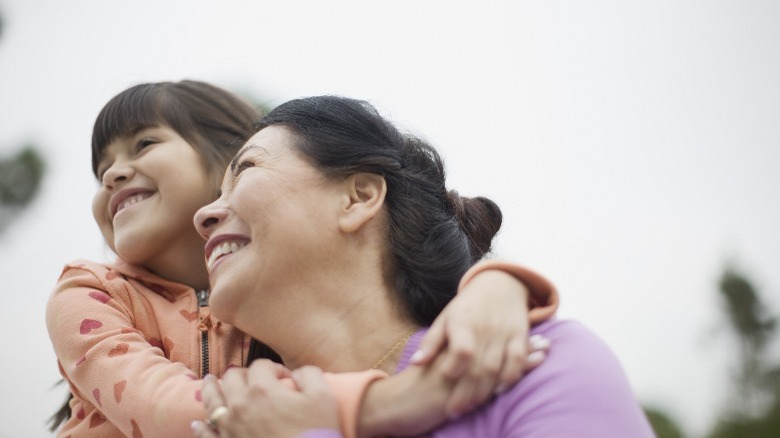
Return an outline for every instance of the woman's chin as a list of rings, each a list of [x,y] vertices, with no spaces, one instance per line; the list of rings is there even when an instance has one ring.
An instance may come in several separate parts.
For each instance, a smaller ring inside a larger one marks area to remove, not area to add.
[[[226,300],[224,296],[220,293],[219,289],[212,288],[209,299],[209,306],[211,314],[218,319],[223,322],[233,325],[234,313],[236,309],[228,304],[230,300]]]

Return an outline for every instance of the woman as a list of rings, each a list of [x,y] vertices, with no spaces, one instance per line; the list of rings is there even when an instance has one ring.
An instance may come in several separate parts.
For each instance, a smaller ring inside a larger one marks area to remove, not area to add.
[[[291,436],[308,430],[310,434],[332,435],[338,426],[331,399],[315,367],[332,372],[361,370],[374,366],[391,373],[404,369],[426,328],[453,295],[461,275],[490,249],[490,242],[502,223],[500,209],[486,198],[464,198],[446,189],[442,162],[435,150],[418,138],[401,133],[364,101],[325,96],[295,100],[282,105],[261,120],[258,131],[237,155],[224,178],[220,199],[196,213],[196,226],[207,240],[206,253],[212,288],[210,303],[213,314],[255,336],[279,353],[287,369],[266,362],[225,376],[223,396],[210,384],[204,390],[207,406],[224,435]],[[433,431],[435,436],[653,436],[615,357],[591,332],[573,321],[550,321],[533,328],[555,344],[546,361],[515,386],[501,393],[492,402]],[[414,428],[416,419],[381,430],[363,431],[365,436],[386,434]],[[276,380],[290,375],[299,388],[287,388]],[[382,411],[362,414],[382,417]]]

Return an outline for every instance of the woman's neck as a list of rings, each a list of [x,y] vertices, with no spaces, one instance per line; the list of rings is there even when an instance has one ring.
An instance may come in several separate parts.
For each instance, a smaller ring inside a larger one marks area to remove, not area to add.
[[[278,342],[267,342],[281,357],[287,367],[296,368],[305,365],[314,365],[330,372],[362,371],[374,367],[393,373],[409,336],[419,328],[399,307],[390,297],[395,293],[384,288],[368,288],[355,295],[344,289],[325,291],[319,288],[317,293],[328,300],[313,303],[310,310],[301,309],[300,317],[278,338]],[[344,300],[345,295],[354,299]]]

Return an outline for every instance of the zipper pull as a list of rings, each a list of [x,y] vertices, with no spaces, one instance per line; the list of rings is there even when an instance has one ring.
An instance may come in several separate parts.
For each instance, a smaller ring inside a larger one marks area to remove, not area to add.
[[[196,293],[198,300],[199,307],[204,307],[208,306],[208,301],[209,291],[207,290],[201,290]]]

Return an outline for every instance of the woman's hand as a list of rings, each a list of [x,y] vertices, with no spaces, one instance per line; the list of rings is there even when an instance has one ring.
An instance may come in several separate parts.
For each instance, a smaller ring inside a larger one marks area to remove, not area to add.
[[[193,422],[193,429],[198,438],[227,437],[287,437],[296,436],[310,429],[328,429],[339,430],[338,405],[320,369],[315,367],[307,366],[291,371],[281,365],[265,360],[255,360],[248,369],[235,368],[228,371],[220,383],[216,378],[206,377],[202,393],[206,409],[216,424],[211,427],[203,422]],[[214,418],[215,411],[222,406],[227,408],[224,413]],[[291,378],[297,388],[282,378]]]
[[[456,382],[446,403],[446,411],[451,417],[460,415],[485,402],[492,394],[502,392],[517,382],[524,373],[541,363],[549,344],[546,340],[538,338],[528,338],[529,325],[528,316],[528,289],[515,277],[503,271],[491,269],[478,273],[451,301],[432,325],[412,359],[414,365],[427,365],[438,353],[445,356],[440,368],[445,377]]]

